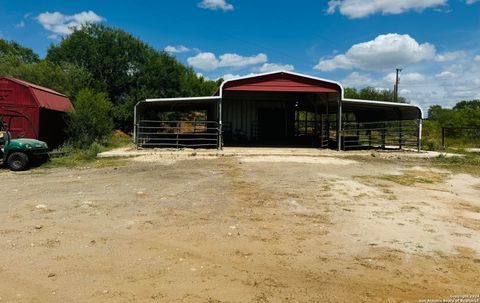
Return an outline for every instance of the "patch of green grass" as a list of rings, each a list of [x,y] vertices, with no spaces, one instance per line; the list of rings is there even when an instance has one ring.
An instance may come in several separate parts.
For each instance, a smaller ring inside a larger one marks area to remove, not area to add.
[[[123,160],[118,158],[98,159],[96,154],[120,147],[128,146],[131,142],[131,138],[127,136],[118,136],[114,134],[106,140],[103,144],[95,143],[92,144],[83,148],[74,147],[70,145],[65,145],[56,151],[61,155],[57,156],[53,156],[50,161],[41,166],[43,168],[68,167],[77,167],[81,166],[98,167],[104,167],[120,165]]]
[[[476,147],[480,146],[480,139],[476,138],[468,138],[463,137],[459,138],[446,138],[445,141],[447,148],[469,148]]]
[[[442,155],[432,160],[433,165],[440,168],[449,170],[456,173],[466,173],[478,176],[480,176],[480,153],[468,153],[464,152],[464,157],[446,157]]]
[[[133,144],[133,138],[121,132],[118,131],[108,138],[107,139],[105,143],[103,144],[104,148],[108,150],[127,146]]]
[[[402,174],[396,175],[389,175],[367,176],[354,176],[354,179],[365,184],[369,186],[373,186],[378,187],[382,190],[382,192],[388,195],[393,195],[393,191],[389,189],[390,185],[385,182],[378,182],[383,181],[393,182],[401,185],[408,186],[413,186],[418,183],[427,184],[431,184],[443,182],[448,174],[433,171],[429,170],[419,170],[411,169],[409,170],[404,170]]]
[[[401,175],[385,175],[378,177],[381,179],[393,182],[401,185],[408,186],[412,186],[417,183],[428,184],[432,184],[442,182],[445,178],[445,174],[442,174],[429,171],[415,171],[407,171]]]

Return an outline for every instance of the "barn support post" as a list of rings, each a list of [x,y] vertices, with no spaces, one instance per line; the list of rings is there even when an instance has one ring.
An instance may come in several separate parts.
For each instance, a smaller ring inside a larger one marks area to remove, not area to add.
[[[386,148],[386,139],[387,125],[385,121],[383,123],[383,127],[381,131],[381,146],[382,150],[385,150]]]
[[[445,151],[446,147],[445,144],[445,127],[442,127],[441,132],[441,139],[442,137],[441,141],[442,147]]]
[[[137,108],[139,105],[141,101],[138,101],[134,108],[134,133],[133,137],[135,146],[138,147],[138,132],[137,125],[138,121],[137,114]]]
[[[327,146],[329,149],[330,145],[330,120],[329,105],[329,101],[327,97],[326,108],[326,126],[327,142]]]
[[[320,113],[320,146],[322,148],[324,148],[325,133],[324,120],[324,114],[322,113]]]
[[[399,149],[401,150],[403,147],[403,117],[402,113],[398,108],[397,110],[399,119],[398,126],[398,141]]]
[[[401,150],[403,147],[403,127],[402,120],[400,120],[399,123],[399,149]]]
[[[341,99],[338,99],[338,103],[337,122],[337,150],[340,151],[342,150],[342,103]]]
[[[304,125],[304,135],[306,136],[308,133],[308,112],[305,108]]]
[[[318,147],[319,143],[318,145],[319,138],[319,134],[318,129],[319,131],[318,122],[318,112],[317,103],[315,99],[314,104],[315,115],[314,120],[315,120],[314,135],[314,143],[313,141],[314,147]]]
[[[223,132],[222,128],[223,124],[222,119],[222,102],[223,98],[220,98],[218,101],[218,148],[216,149],[221,150],[223,150]]]
[[[418,129],[417,144],[417,148],[418,152],[421,152],[422,142],[422,135],[423,121],[424,120],[420,119],[418,121]]]

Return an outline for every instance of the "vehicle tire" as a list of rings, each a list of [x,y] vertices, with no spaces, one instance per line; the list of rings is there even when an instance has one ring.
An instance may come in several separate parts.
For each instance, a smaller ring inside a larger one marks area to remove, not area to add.
[[[22,152],[14,152],[8,156],[7,162],[9,167],[12,171],[22,171],[28,169],[29,163],[29,159],[28,155]]]

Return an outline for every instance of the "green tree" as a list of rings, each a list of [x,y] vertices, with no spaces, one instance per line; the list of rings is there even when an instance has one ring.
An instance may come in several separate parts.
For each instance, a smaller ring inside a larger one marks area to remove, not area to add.
[[[90,86],[92,79],[91,75],[86,70],[70,64],[63,67],[61,67],[50,62],[43,60],[30,64],[24,63],[21,59],[10,56],[0,57],[0,75],[13,77],[50,88],[73,98],[80,89]]]
[[[425,121],[424,126],[424,130],[425,142],[429,143],[433,149],[433,147],[439,147],[441,140],[442,128],[447,126],[446,135],[448,144],[456,144],[460,146],[478,146],[479,141],[478,132],[476,129],[480,128],[480,100],[472,100],[470,101],[460,101],[451,109],[436,105],[430,106],[428,113],[428,121]]]
[[[365,87],[358,91],[356,88],[348,87],[344,89],[344,94],[346,98],[369,100],[380,101],[395,102],[394,91],[386,89],[385,90],[381,90],[371,87]],[[402,103],[407,103],[407,101],[403,96],[398,96],[397,102]]]
[[[15,41],[7,41],[3,39],[0,39],[0,57],[11,57],[19,59],[21,62],[29,64],[39,62],[40,60],[39,56],[35,53],[34,53],[32,49],[23,47]]]
[[[128,92],[131,85],[134,84],[132,76],[141,71],[141,66],[143,66],[153,50],[138,39],[120,29],[109,28],[103,25],[93,25],[93,24],[76,30],[70,35],[62,40],[59,45],[52,45],[49,49],[46,58],[49,61],[61,66],[68,64],[72,64],[86,69],[95,77],[94,88],[100,91],[106,91],[115,104]]]
[[[476,127],[480,127],[480,100],[473,100],[469,101],[461,101],[456,104],[452,109],[444,108],[439,105],[434,105],[429,108],[428,112],[428,116],[429,120],[437,122],[440,126],[467,127],[473,126]]]
[[[468,109],[479,110],[480,108],[480,100],[472,100],[468,101],[461,101],[456,104],[453,108],[453,110],[459,110]]]
[[[100,142],[106,139],[111,133],[113,129],[113,122],[111,116],[112,105],[105,93],[98,93],[90,89],[82,89],[78,94],[74,101],[75,111],[69,115],[67,122],[67,130],[70,143],[76,147],[81,147],[83,148],[90,145],[95,142]]]
[[[46,59],[51,62],[62,67],[69,64],[86,69],[95,79],[90,87],[98,91],[106,91],[114,107],[112,113],[116,127],[126,130],[130,130],[133,123],[133,108],[136,102],[146,98],[158,98],[200,95],[213,90],[214,83],[201,79],[190,69],[185,67],[173,57],[162,51],[157,51],[145,43],[122,30],[96,24],[87,26],[76,30],[59,44],[50,47]]]
[[[442,121],[447,117],[450,115],[450,111],[452,110],[442,108],[442,106],[438,105],[432,105],[428,110],[428,116],[430,120],[435,121]]]
[[[192,96],[210,96],[216,93],[223,81],[223,79],[219,79],[215,81],[210,80],[206,80],[204,77],[198,76],[192,68],[187,68],[182,75],[181,79],[182,95],[187,97]]]
[[[345,98],[358,99],[359,97],[359,95],[356,88],[349,87],[345,87],[347,88],[344,88],[344,96]]]

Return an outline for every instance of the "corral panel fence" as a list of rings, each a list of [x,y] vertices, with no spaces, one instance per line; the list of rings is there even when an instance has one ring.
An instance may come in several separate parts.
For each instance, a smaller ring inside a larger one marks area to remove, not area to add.
[[[186,121],[167,121],[145,120],[140,120],[136,125],[136,145],[140,147],[167,147],[174,148],[203,147],[218,148],[220,140],[220,134],[219,123],[215,121],[204,121],[200,120]]]
[[[343,124],[342,137],[342,145],[343,149],[361,149],[371,147],[369,148],[394,149],[402,149],[407,148],[420,149],[421,139],[420,141],[421,121],[419,120],[403,120],[399,121],[360,122],[347,122]]]

